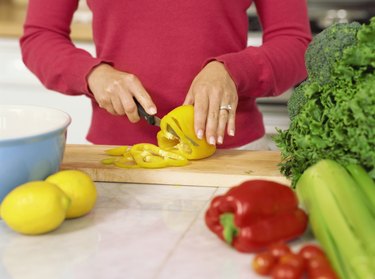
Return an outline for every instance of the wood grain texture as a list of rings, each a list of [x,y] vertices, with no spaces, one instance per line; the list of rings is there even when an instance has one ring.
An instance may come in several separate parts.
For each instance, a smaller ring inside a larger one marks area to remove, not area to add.
[[[21,3],[13,3],[14,1],[4,1],[0,0],[0,37],[6,37],[19,38],[23,33],[23,25],[25,20],[27,9],[27,4],[24,4],[19,1]],[[86,23],[73,21],[71,25],[71,32],[70,37],[74,40],[81,41],[85,41],[92,42],[92,32],[91,23]],[[29,1],[23,1],[27,3]]]
[[[61,169],[76,169],[84,171],[90,175],[94,181],[109,182],[137,183],[175,185],[208,186],[231,187],[240,183],[243,181],[253,179],[265,179],[278,182],[289,185],[290,183],[279,171],[278,164],[280,161],[280,153],[276,151],[256,151],[234,150],[219,150],[212,156],[208,158],[191,162],[189,165],[181,167],[174,167],[158,169],[145,169],[141,168],[131,169],[125,169],[101,164],[100,161],[105,158],[110,157],[104,151],[115,146],[99,145],[77,145],[67,144],[65,151]]]

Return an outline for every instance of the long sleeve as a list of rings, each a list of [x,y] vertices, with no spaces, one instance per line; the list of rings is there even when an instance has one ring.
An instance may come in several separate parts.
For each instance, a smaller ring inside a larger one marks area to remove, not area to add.
[[[172,1],[162,0],[86,0],[93,16],[92,25],[96,53],[94,58],[87,52],[76,47],[70,39],[70,25],[79,0],[30,0],[23,35],[20,41],[24,62],[47,88],[71,95],[84,94],[93,97],[88,88],[86,78],[92,68],[102,62],[109,63],[119,70],[135,74],[153,99],[158,109],[158,115],[163,116],[174,108],[182,103],[194,78],[208,59],[216,59],[223,62],[236,83],[239,93],[239,102],[236,113],[236,127],[241,127],[234,137],[228,137],[221,147],[226,148],[241,146],[264,135],[262,116],[256,105],[256,97],[280,94],[305,77],[304,55],[307,45],[311,38],[309,27],[305,0],[176,0]],[[92,97],[92,122],[87,137],[89,141],[98,144],[132,144],[142,142],[155,143],[157,129],[141,121],[135,125],[125,117],[115,116],[100,108]],[[263,44],[259,47],[246,47],[248,32],[248,20],[246,11],[252,3],[256,4],[263,30]]]
[[[236,84],[240,96],[261,97],[278,95],[305,79],[307,74],[305,68],[304,57],[308,44],[311,40],[311,34],[308,19],[306,4],[305,0],[254,0],[263,30],[263,44],[259,47],[249,47],[240,51],[222,55],[215,58],[225,64]]]
[[[86,81],[86,76],[93,67],[102,61],[93,57],[85,50],[77,48],[72,42],[70,38],[70,25],[72,20],[73,14],[77,8],[78,0],[30,0],[26,20],[24,26],[24,33],[20,40],[21,49],[24,63],[40,80],[47,88],[66,94],[73,95],[89,94]]]

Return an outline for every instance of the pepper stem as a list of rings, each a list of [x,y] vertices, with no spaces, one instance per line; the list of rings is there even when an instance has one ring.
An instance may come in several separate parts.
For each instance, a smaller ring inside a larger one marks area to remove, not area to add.
[[[239,231],[234,222],[234,214],[232,213],[225,213],[220,215],[220,224],[221,224],[223,228],[223,232],[222,232],[224,240],[229,244],[231,245],[233,241],[234,237],[235,237],[238,235]]]

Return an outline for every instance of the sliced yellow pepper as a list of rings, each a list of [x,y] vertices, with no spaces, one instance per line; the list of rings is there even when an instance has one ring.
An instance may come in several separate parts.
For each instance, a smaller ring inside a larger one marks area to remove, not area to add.
[[[132,156],[130,152],[130,146],[119,146],[117,147],[105,150],[105,153],[114,157],[105,158],[101,160],[101,163],[105,165],[114,165],[121,168],[137,168],[139,167]]]
[[[132,157],[130,161],[129,158],[121,158],[117,160],[115,160],[113,164],[118,167],[123,168],[138,168],[140,167]]]
[[[188,164],[190,162],[184,156],[171,152],[164,150],[157,146],[153,144],[145,143],[141,143],[132,146],[130,150],[135,162],[141,167],[146,168],[161,168],[169,166],[183,166]]]
[[[115,163],[113,162],[115,162],[117,158],[109,157],[111,158],[105,158],[101,160],[101,163],[105,165],[111,165]]]
[[[129,146],[117,146],[119,147],[115,147],[110,149],[105,150],[105,153],[109,155],[116,156],[121,156],[123,155],[130,150],[131,147]]]
[[[163,117],[161,120],[160,130],[157,135],[158,146],[165,150],[176,152],[189,160],[202,159],[210,156],[216,152],[216,146],[208,144],[205,138],[200,139],[196,136],[194,128],[194,107],[191,105],[184,105],[176,108]]]

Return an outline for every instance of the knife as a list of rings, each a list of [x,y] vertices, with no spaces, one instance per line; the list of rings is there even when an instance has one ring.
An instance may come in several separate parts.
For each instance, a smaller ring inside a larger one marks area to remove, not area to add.
[[[134,101],[137,106],[138,113],[140,117],[144,119],[151,125],[155,126],[160,127],[160,124],[161,120],[159,117],[152,115],[148,114],[136,98],[133,98]],[[167,126],[167,131],[176,137],[178,137],[177,133],[168,125]],[[197,143],[193,142],[194,145],[197,145],[195,144]],[[189,139],[190,141],[190,138]]]
[[[139,102],[134,98],[133,98],[135,103],[137,106],[138,113],[140,117],[144,119],[151,125],[160,127],[160,123],[161,119],[159,117],[152,115],[148,114]]]

